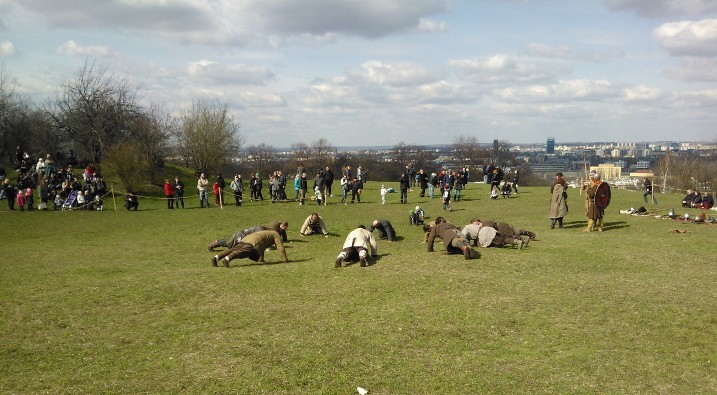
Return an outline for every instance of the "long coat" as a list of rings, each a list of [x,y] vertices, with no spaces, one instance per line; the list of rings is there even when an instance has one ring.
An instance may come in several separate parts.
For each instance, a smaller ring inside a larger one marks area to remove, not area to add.
[[[556,181],[551,187],[551,191],[552,195],[550,205],[549,214],[549,218],[561,218],[568,214],[567,197],[567,185],[564,181],[560,182]]]
[[[598,220],[602,218],[604,214],[603,210],[598,209],[595,203],[595,198],[599,184],[593,183],[586,188],[586,218],[594,220]]]

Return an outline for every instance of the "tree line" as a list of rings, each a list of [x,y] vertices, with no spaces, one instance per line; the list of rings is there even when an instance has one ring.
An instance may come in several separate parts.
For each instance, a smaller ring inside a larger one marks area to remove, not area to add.
[[[443,163],[455,168],[468,167],[474,172],[490,162],[503,166],[516,166],[508,142],[501,142],[499,149],[483,147],[475,136],[460,136],[439,152],[420,146],[398,143],[387,152],[339,152],[328,140],[321,138],[309,144],[303,142],[291,144],[289,156],[280,154],[275,146],[263,143],[247,146],[238,121],[224,103],[196,100],[176,114],[170,113],[158,104],[142,105],[138,88],[132,85],[128,79],[114,74],[88,60],[73,75],[62,82],[55,97],[38,106],[18,92],[17,86],[0,65],[0,162],[13,164],[18,148],[37,157],[50,154],[57,163],[66,162],[71,151],[81,164],[92,163],[99,168],[113,171],[130,190],[145,180],[158,185],[159,170],[169,161],[209,174],[243,172],[258,172],[264,176],[277,169],[292,175],[298,163],[303,163],[308,172],[315,172],[328,166],[334,168],[349,164],[356,168],[359,164],[370,170],[370,178],[384,180],[397,179],[407,164],[433,172]]]

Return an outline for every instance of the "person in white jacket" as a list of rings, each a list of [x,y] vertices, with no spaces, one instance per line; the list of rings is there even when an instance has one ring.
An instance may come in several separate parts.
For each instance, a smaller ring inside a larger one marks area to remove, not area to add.
[[[359,260],[361,267],[366,267],[368,258],[377,255],[377,243],[372,233],[367,230],[364,225],[359,225],[358,227],[349,233],[343,245],[343,249],[336,258],[335,265],[336,268],[341,267],[343,262],[345,261],[349,262]]]

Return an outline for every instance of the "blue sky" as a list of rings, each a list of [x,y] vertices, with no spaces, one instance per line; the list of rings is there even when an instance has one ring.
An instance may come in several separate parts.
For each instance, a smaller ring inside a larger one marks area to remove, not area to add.
[[[278,147],[325,138],[336,146],[452,143],[456,136],[475,136],[485,144],[497,138],[514,144],[539,143],[552,136],[559,142],[600,141],[717,141],[717,0],[486,0],[464,1],[430,0],[209,0],[0,0],[0,59],[4,73],[14,81],[17,90],[41,105],[54,97],[63,81],[69,80],[87,59],[136,85],[144,104],[159,104],[175,114],[199,98],[228,105],[239,122],[247,145],[266,143]]]

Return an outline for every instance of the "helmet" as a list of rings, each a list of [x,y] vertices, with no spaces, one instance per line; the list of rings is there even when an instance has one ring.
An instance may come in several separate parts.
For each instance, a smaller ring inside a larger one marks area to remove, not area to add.
[[[690,215],[689,213],[685,213],[683,217],[685,220],[690,219]]]

